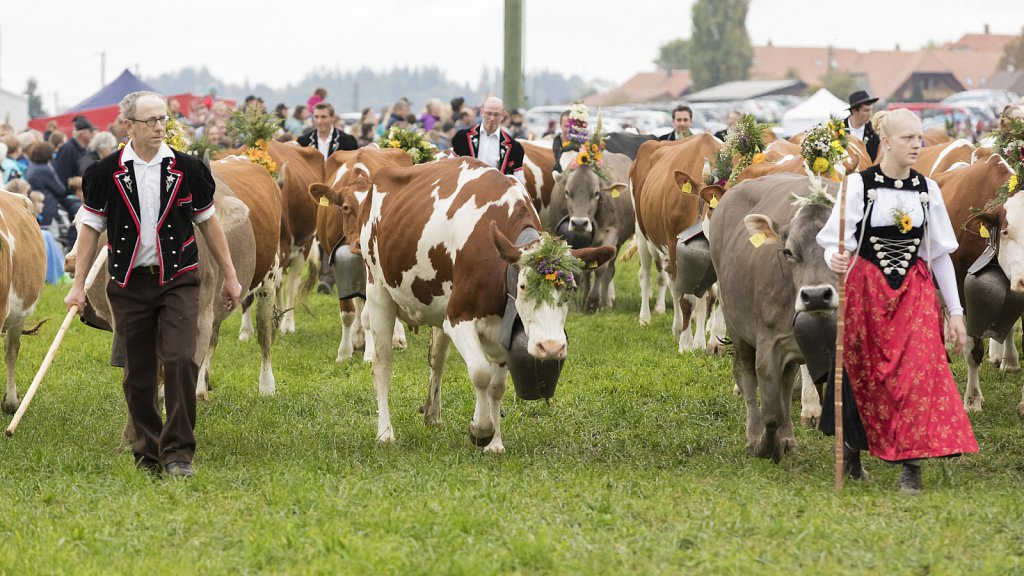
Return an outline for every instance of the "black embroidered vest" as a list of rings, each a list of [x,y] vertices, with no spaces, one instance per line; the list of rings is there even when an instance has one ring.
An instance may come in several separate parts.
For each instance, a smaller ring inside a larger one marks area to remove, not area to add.
[[[862,239],[857,255],[879,267],[891,288],[899,289],[908,271],[917,261],[928,220],[927,206],[920,200],[920,194],[928,192],[926,178],[915,170],[910,170],[910,176],[904,180],[895,180],[883,174],[879,166],[875,165],[860,173],[863,180],[863,201],[866,208],[863,219],[856,225],[856,239]],[[894,189],[907,192],[908,201],[915,201],[921,203],[924,216],[922,226],[914,227],[904,233],[896,223],[883,226],[873,226],[871,222],[875,204],[869,197],[869,192],[878,188]]]

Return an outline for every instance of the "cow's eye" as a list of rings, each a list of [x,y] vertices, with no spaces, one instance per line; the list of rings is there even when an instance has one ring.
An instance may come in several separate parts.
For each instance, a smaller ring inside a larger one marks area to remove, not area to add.
[[[526,289],[526,284],[524,283],[520,283],[518,287],[519,291],[525,291]]]
[[[787,259],[791,261],[795,259],[795,256],[793,252],[788,248],[783,248],[782,253]]]

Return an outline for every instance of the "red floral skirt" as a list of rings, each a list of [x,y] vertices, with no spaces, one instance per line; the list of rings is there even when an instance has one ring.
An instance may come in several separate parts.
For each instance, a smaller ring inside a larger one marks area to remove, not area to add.
[[[879,267],[865,260],[860,260],[849,273],[846,282],[844,364],[867,436],[871,454],[888,461],[947,456],[978,451],[978,446],[947,361],[943,343],[940,310],[935,288],[925,262],[919,260],[909,270],[900,289],[891,289]]]

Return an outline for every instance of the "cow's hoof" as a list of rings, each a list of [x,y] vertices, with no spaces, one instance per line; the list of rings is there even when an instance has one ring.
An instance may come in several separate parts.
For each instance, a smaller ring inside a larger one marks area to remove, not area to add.
[[[10,414],[14,414],[17,410],[20,404],[20,401],[16,394],[12,397],[5,396],[2,403],[2,409],[4,413]]]
[[[209,395],[208,390],[196,390],[196,397],[197,401],[209,401]]]
[[[389,426],[389,427],[382,432],[379,432],[377,438],[378,443],[383,444],[394,444],[396,440],[395,439],[393,428]]]
[[[392,340],[392,345],[394,349],[404,350],[408,348],[408,344],[405,335],[395,335]]]
[[[965,400],[964,406],[965,410],[969,413],[976,412],[982,412],[983,397],[979,396]]]
[[[809,415],[806,416],[802,415],[801,418],[801,426],[808,428],[813,429],[817,428],[819,421],[819,416]]]
[[[782,441],[782,445],[784,454],[795,454],[798,450],[797,442],[795,438],[787,438]]]
[[[1000,371],[1004,373],[1017,373],[1021,371],[1021,368],[1019,364],[1010,365],[1004,361],[1000,365]]]
[[[642,314],[639,318],[639,324],[642,326],[649,326],[651,322],[651,319],[649,315],[645,318]]]
[[[494,436],[493,429],[486,433],[486,435],[478,435],[479,433],[474,433],[473,425],[471,423],[468,430],[470,442],[478,447],[487,447],[491,442]]]
[[[706,354],[716,356],[725,356],[727,351],[725,345],[720,343],[711,343],[709,342],[705,349]]]
[[[734,386],[732,392],[733,395],[738,397],[742,395],[741,389],[738,385],[738,384],[734,384]]]
[[[505,450],[502,442],[498,441],[492,441],[482,450],[486,454],[504,454]]]

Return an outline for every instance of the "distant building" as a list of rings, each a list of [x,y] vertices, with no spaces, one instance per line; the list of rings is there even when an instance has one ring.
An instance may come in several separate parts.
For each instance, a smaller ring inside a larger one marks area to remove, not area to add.
[[[590,106],[609,106],[627,103],[634,103],[677,100],[688,91],[692,84],[692,79],[688,70],[662,70],[664,71],[638,73],[618,87],[608,92],[584,98],[584,103]]]

